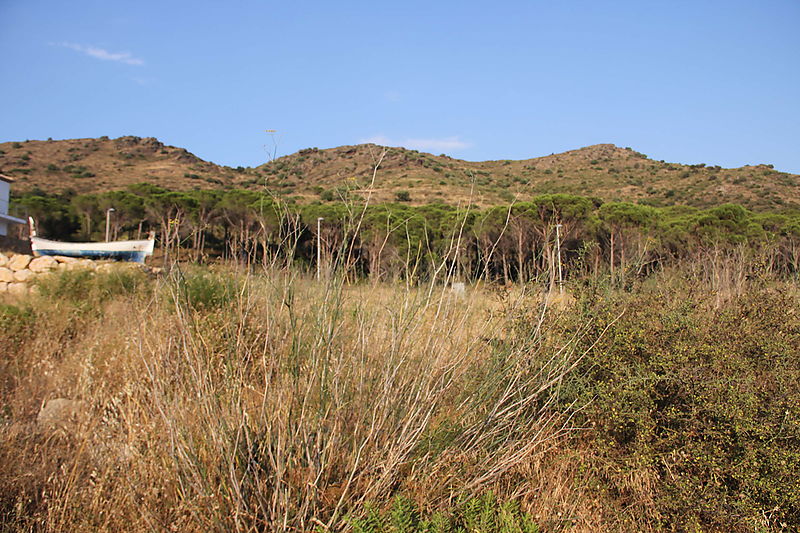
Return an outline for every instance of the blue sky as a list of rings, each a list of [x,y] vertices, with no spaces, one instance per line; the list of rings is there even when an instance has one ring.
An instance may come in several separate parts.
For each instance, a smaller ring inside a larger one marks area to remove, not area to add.
[[[0,141],[129,135],[152,136],[219,164],[253,166],[266,162],[274,150],[280,156],[307,147],[328,147],[372,141],[473,160],[530,158],[602,142],[629,146],[653,158],[676,162],[717,164],[727,167],[769,162],[781,171],[800,172],[800,1],[539,1],[341,2],[303,1],[160,2],[0,0],[0,95],[4,104],[0,120]]]

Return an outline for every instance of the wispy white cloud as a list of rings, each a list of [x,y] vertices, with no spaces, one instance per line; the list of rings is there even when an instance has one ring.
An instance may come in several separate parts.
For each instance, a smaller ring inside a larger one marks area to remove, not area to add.
[[[118,62],[130,65],[141,66],[145,64],[144,60],[134,57],[130,52],[111,52],[102,48],[91,46],[86,46],[74,43],[65,42],[59,43],[51,43],[51,44],[73,50],[98,59]]]
[[[442,152],[463,150],[472,146],[472,144],[462,140],[458,136],[439,138],[411,138],[403,140],[391,139],[383,135],[378,135],[365,139],[361,140],[362,143],[371,143],[388,146],[401,146],[407,148],[428,151],[435,151]]]

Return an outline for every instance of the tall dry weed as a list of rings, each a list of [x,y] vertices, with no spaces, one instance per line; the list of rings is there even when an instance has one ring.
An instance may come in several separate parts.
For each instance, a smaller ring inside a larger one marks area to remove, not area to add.
[[[570,428],[570,415],[553,402],[561,380],[581,356],[570,343],[552,350],[544,347],[541,315],[518,312],[540,304],[539,297],[522,292],[503,306],[485,293],[454,294],[445,286],[347,285],[335,277],[321,283],[280,270],[257,276],[200,272],[165,278],[155,287],[97,302],[94,312],[86,312],[67,302],[32,301],[37,323],[5,369],[6,430],[0,440],[2,511],[7,529],[235,531],[338,529],[346,526],[345,516],[367,501],[388,501],[396,492],[408,494],[429,509],[455,502],[460,496],[492,490],[504,497],[529,497],[548,485],[533,468]],[[49,427],[35,421],[40,408],[56,397],[74,401],[78,414]],[[204,292],[212,295],[209,305],[194,305]],[[526,325],[520,316],[534,316]]]

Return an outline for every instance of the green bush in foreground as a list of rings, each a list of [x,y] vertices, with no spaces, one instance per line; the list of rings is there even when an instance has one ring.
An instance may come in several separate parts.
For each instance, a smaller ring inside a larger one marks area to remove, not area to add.
[[[370,505],[366,505],[364,518],[354,518],[349,521],[354,533],[536,533],[540,530],[529,514],[522,512],[516,502],[499,502],[491,493],[480,497],[467,499],[450,512],[439,511],[429,514],[422,514],[413,501],[403,497],[396,497],[390,508],[382,512]]]
[[[580,425],[594,429],[585,434],[593,451],[602,459],[588,477],[591,484],[612,496],[631,514],[645,508],[652,514],[646,521],[670,530],[688,531],[701,530],[739,531],[800,529],[800,323],[796,295],[774,290],[754,290],[727,303],[722,309],[715,308],[712,297],[684,287],[669,291],[661,285],[626,294],[618,293],[587,299],[582,313],[575,312],[576,325],[591,321],[594,327],[586,338],[588,352],[580,367],[566,380],[564,401],[587,405],[579,415]],[[589,344],[599,337],[600,341],[589,350]]]

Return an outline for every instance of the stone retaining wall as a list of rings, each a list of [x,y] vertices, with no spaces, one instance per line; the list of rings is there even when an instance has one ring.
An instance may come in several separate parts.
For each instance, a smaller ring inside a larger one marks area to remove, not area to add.
[[[47,256],[35,257],[25,254],[15,254],[11,255],[0,253],[0,293],[8,293],[18,295],[28,294],[33,289],[33,282],[39,276],[55,271],[63,270],[86,269],[98,271],[109,271],[117,266],[140,267],[152,272],[156,270],[137,263],[117,263],[110,261],[98,261],[60,256]]]

